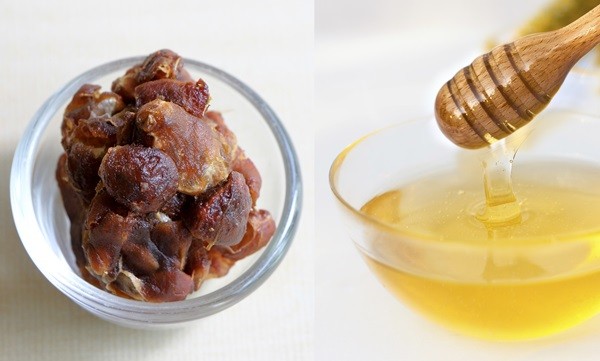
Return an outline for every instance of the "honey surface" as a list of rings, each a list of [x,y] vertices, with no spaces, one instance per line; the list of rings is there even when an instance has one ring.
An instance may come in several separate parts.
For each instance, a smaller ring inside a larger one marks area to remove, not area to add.
[[[480,178],[458,172],[435,174],[377,196],[362,206],[362,212],[394,228],[399,236],[422,241],[405,248],[380,242],[396,242],[379,237],[380,250],[363,251],[369,265],[380,280],[390,291],[426,315],[455,329],[480,337],[496,339],[523,339],[539,337],[565,329],[591,317],[600,311],[600,271],[598,265],[600,257],[600,169],[588,164],[562,161],[523,163],[513,174],[513,187],[521,213],[519,220],[506,225],[481,222],[481,214],[485,213],[486,199]],[[456,258],[450,251],[442,257],[432,255],[428,248],[432,241],[436,244],[442,243],[466,245],[456,250]],[[412,265],[411,269],[395,263],[394,259],[401,259]],[[394,251],[407,253],[403,255],[387,255],[384,260],[381,254]]]

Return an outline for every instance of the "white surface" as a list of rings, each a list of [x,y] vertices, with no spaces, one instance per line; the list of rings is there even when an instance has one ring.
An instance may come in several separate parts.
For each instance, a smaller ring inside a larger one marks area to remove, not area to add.
[[[600,316],[562,335],[538,341],[514,343],[496,343],[475,340],[454,334],[426,321],[397,301],[381,286],[363,263],[341,224],[327,181],[328,167],[341,149],[367,132],[414,117],[432,114],[435,95],[442,84],[481,52],[483,42],[491,36],[505,34],[535,10],[545,0],[521,1],[464,0],[460,1],[409,1],[375,0],[348,5],[346,0],[329,0],[316,3],[316,141],[316,222],[317,236],[316,259],[316,314],[315,351],[317,360],[379,360],[443,361],[464,360],[553,360],[597,360],[600,354]]]
[[[257,0],[252,2],[238,1],[111,1],[97,2],[51,1],[4,1],[0,3],[0,113],[0,292],[0,360],[190,360],[311,360],[313,352],[314,297],[313,250],[313,130],[310,122],[313,87],[312,69],[313,19],[312,3],[301,0]],[[162,48],[169,48],[186,57],[197,59],[216,66],[239,78],[259,93],[279,115],[293,139],[301,160],[305,185],[304,215],[294,244],[281,265],[259,290],[232,308],[179,330],[148,332],[120,328],[89,315],[52,287],[32,264],[21,245],[13,225],[8,198],[8,177],[14,149],[31,116],[48,96],[73,77],[94,66],[122,57],[147,54]]]

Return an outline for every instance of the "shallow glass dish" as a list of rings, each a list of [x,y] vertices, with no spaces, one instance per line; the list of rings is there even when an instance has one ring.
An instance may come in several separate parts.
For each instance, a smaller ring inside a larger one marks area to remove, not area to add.
[[[23,245],[36,266],[53,285],[84,309],[101,318],[125,326],[144,328],[155,328],[183,323],[205,317],[232,306],[255,290],[271,275],[283,258],[290,246],[297,228],[301,208],[302,186],[298,160],[290,138],[280,120],[266,102],[249,87],[234,77],[214,67],[194,60],[184,59],[186,68],[194,78],[202,78],[208,84],[212,98],[210,109],[221,111],[228,125],[235,133],[241,146],[255,163],[264,179],[257,207],[270,210],[278,227],[269,244],[260,251],[237,263],[227,276],[206,281],[200,289],[183,301],[155,304],[121,298],[92,286],[79,276],[70,246],[69,225],[55,178],[55,167],[62,150],[60,143],[60,126],[65,106],[83,83],[101,84],[103,90],[110,89],[111,82],[132,66],[143,61],[143,56],[113,61],[89,70],[69,82],[48,99],[36,113],[19,143],[14,156],[11,172],[10,188],[13,217]]]
[[[600,117],[561,110],[551,110],[542,114],[531,124],[519,132],[531,132],[519,149],[513,167],[514,179],[534,180],[544,184],[550,178],[557,179],[558,184],[581,191],[567,196],[580,197],[589,227],[566,235],[548,232],[542,236],[529,238],[516,237],[496,242],[494,235],[475,239],[467,237],[472,227],[454,228],[452,235],[423,231],[416,219],[412,225],[394,226],[398,219],[411,216],[396,210],[424,199],[432,202],[433,187],[448,187],[459,196],[479,192],[478,202],[484,200],[481,159],[485,150],[473,151],[459,148],[443,137],[433,118],[405,122],[364,136],[342,151],[330,169],[330,186],[337,199],[351,238],[370,268],[384,286],[399,299],[423,315],[451,329],[477,337],[498,340],[518,340],[542,337],[568,329],[600,313],[600,214],[595,214],[593,199],[600,199],[600,148],[596,139],[600,131]],[[401,188],[393,202],[387,197],[384,204],[398,213],[365,213],[362,207],[376,196]],[[560,167],[547,169],[545,173],[527,170],[543,164],[562,164],[584,167],[590,178],[581,178]],[[437,218],[441,224],[452,224],[454,217],[427,209],[432,218]],[[467,188],[451,187],[455,184],[463,185],[463,178],[473,180]],[[473,217],[473,228],[487,229]],[[541,213],[524,214],[524,217],[544,217]],[[569,220],[562,218],[556,222],[568,224]],[[515,187],[518,200],[522,188]],[[552,201],[553,194],[548,194],[546,200]]]

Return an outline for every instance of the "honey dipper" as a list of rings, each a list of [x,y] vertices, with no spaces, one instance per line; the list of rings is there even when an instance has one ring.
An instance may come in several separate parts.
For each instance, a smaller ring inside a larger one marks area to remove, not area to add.
[[[600,5],[572,23],[558,30],[526,36],[508,44],[498,46],[489,52],[476,58],[470,65],[462,69],[440,89],[435,102],[435,113],[438,124],[444,134],[452,141],[461,147],[473,149],[483,147],[509,135],[532,120],[537,113],[544,109],[558,90],[574,64],[600,42]]]

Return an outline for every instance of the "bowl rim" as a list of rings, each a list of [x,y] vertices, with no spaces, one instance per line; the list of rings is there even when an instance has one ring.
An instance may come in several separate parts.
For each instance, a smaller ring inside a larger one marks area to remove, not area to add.
[[[58,262],[48,263],[48,255],[37,251],[35,241],[44,237],[34,212],[31,191],[31,181],[41,137],[52,119],[80,86],[108,73],[126,69],[143,61],[146,56],[136,56],[116,60],[97,66],[78,75],[50,96],[35,113],[18,144],[13,157],[10,180],[10,197],[13,219],[21,241],[32,261],[51,283],[75,302],[98,316],[118,323],[138,326],[168,324],[190,321],[211,315],[236,304],[263,284],[281,262],[289,249],[298,227],[301,213],[303,188],[299,161],[290,137],[281,121],[272,109],[255,91],[232,75],[211,65],[191,59],[181,58],[190,69],[216,78],[233,89],[251,103],[267,124],[279,147],[285,174],[285,197],[280,219],[275,233],[263,252],[246,271],[224,286],[210,293],[181,301],[158,303],[150,303],[122,298],[94,287],[72,271],[70,267],[51,268]],[[32,217],[36,220],[33,225],[28,221]]]
[[[462,247],[485,248],[493,247],[499,249],[517,248],[521,249],[547,245],[547,238],[532,239],[525,242],[521,239],[517,239],[505,240],[501,243],[493,243],[469,241],[454,239],[446,239],[442,240],[413,232],[400,230],[389,224],[367,214],[356,208],[345,199],[338,187],[338,180],[339,172],[343,166],[347,156],[358,146],[368,139],[391,130],[402,127],[408,126],[415,123],[424,123],[428,121],[436,122],[433,115],[427,115],[388,125],[370,132],[360,137],[342,149],[342,150],[334,159],[329,169],[328,179],[330,188],[334,196],[345,211],[348,211],[351,215],[388,233],[393,234],[398,236],[398,240],[407,239],[439,246],[444,247]],[[542,116],[554,114],[569,114],[586,118],[593,118],[600,121],[600,116],[585,112],[562,109],[548,109]],[[578,237],[587,235],[591,232],[586,232],[569,234],[568,236],[556,236],[553,238],[555,242],[575,242]],[[448,141],[449,145],[460,151],[471,152],[476,152],[479,150],[472,150],[461,148]]]

